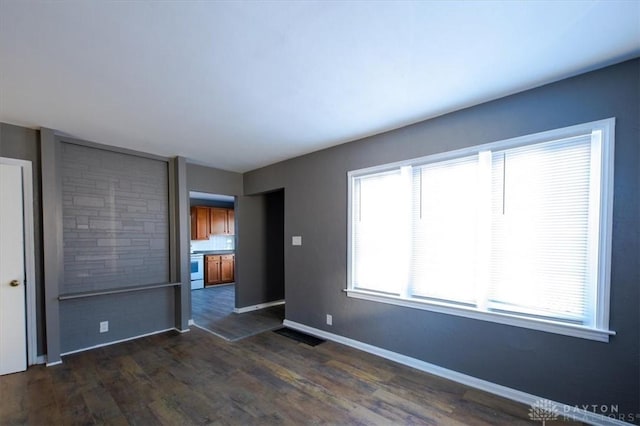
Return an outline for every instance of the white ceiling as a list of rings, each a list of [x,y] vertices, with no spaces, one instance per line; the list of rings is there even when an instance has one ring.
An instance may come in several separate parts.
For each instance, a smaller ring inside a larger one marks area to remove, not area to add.
[[[186,1],[0,1],[0,121],[32,127],[49,127],[83,139],[169,156],[178,155],[223,169],[242,172],[298,155],[398,127],[640,55],[640,1],[500,1],[490,2],[422,1],[418,2],[352,1]]]

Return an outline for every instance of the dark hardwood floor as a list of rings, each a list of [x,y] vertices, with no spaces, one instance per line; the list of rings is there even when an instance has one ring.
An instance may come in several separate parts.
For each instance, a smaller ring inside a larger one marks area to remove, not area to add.
[[[235,305],[235,285],[230,285],[219,285],[192,291],[192,316],[195,324],[229,341],[235,341],[266,331],[281,327],[285,316],[284,305],[279,305],[240,314],[233,313]]]
[[[230,425],[260,425],[355,424],[390,425],[403,424],[488,425],[542,424],[528,420],[528,407],[451,382],[333,342],[325,342],[313,348],[269,331],[234,343],[225,341],[197,328],[186,333],[169,332],[64,357],[62,365],[52,367],[34,366],[26,372],[0,377],[0,424],[5,425],[60,425],[91,424],[184,425],[195,424]],[[565,425],[570,422],[546,422]]]

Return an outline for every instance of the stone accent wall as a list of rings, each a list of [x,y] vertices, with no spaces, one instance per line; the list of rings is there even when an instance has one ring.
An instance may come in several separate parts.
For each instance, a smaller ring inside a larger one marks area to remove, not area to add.
[[[169,279],[169,229],[168,164],[163,161],[62,142],[62,170],[64,270],[61,294],[110,289],[139,285],[167,283]]]

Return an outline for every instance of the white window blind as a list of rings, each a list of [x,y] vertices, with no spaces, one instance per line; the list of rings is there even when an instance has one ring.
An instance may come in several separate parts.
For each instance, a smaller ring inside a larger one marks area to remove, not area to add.
[[[399,294],[405,275],[408,248],[406,244],[408,230],[405,212],[408,208],[407,199],[407,172],[399,168],[395,170],[361,177],[354,187],[354,198],[358,201],[353,208],[353,234],[354,254],[353,263],[355,280],[353,285],[357,288]]]
[[[381,301],[601,340],[608,340],[608,312],[613,166],[613,119],[609,119],[471,148],[455,152],[350,173],[349,295]]]
[[[411,294],[415,296],[464,303],[474,303],[476,298],[475,292],[477,256],[476,242],[477,238],[477,199],[478,164],[477,155],[416,167],[414,168],[413,193],[411,283]]]
[[[492,153],[492,216],[489,299],[489,308],[576,322],[582,324],[591,324],[593,317],[594,304],[589,265],[597,262],[589,249],[593,232],[589,231],[590,215],[599,211],[589,212],[590,196],[597,197],[597,191],[591,191],[591,134],[579,137],[533,145]]]

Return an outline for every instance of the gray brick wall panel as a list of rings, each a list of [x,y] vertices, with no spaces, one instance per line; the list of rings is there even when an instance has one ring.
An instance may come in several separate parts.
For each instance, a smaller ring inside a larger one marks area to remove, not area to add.
[[[64,263],[63,293],[83,292],[149,284],[169,282],[168,199],[168,171],[166,162],[78,145],[63,143],[62,168]]]

